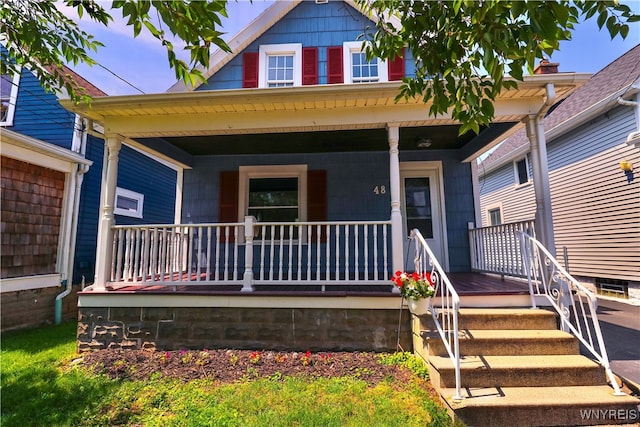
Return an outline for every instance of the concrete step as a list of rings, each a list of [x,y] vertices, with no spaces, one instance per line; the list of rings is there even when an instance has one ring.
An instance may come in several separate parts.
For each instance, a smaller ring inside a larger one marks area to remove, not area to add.
[[[553,329],[557,329],[557,315],[549,310],[524,308],[515,308],[511,309],[505,308],[486,309],[470,308],[462,308],[459,312],[459,329],[492,329],[505,330],[516,329],[520,330],[531,329],[536,330]]]
[[[535,387],[568,386],[603,385],[607,384],[605,372],[601,366],[586,357],[579,355],[537,355],[533,356],[466,356],[461,361],[461,387]],[[437,356],[429,356],[428,361],[435,370],[431,369],[430,376],[434,386],[442,388],[455,388],[455,372],[453,364],[449,357]]]
[[[459,335],[460,351],[460,356],[479,356],[502,355],[506,356],[529,355],[558,355],[579,354],[579,341],[569,333],[557,330],[481,330],[461,330]],[[447,354],[445,346],[437,333],[424,331],[422,335],[429,355],[446,356]]]
[[[617,425],[621,424],[636,425],[640,420],[638,409],[639,400],[631,396],[614,396],[609,386],[600,385],[594,386],[546,387],[507,387],[471,388],[462,390],[463,401],[454,401],[455,389],[441,389],[441,393],[449,407],[455,411],[455,416],[463,421],[468,427],[539,426],[574,426]]]

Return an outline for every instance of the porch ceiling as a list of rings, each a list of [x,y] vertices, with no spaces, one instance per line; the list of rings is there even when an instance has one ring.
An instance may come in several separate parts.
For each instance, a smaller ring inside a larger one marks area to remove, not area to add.
[[[187,156],[206,154],[256,152],[336,151],[388,148],[384,129],[389,125],[401,127],[401,149],[413,149],[417,136],[427,136],[434,142],[431,149],[446,148],[459,149],[475,140],[472,136],[458,136],[458,124],[449,116],[430,117],[428,113],[430,104],[418,99],[394,101],[399,89],[399,82],[360,85],[325,85],[284,88],[201,91],[96,98],[90,106],[84,104],[74,105],[69,101],[61,101],[65,108],[103,125],[105,135],[120,137],[152,151],[169,153],[178,151]],[[528,115],[535,114],[543,107],[546,85],[553,82],[558,100],[562,99],[589,79],[587,74],[564,73],[551,75],[530,76],[520,83],[518,89],[504,90],[495,104],[495,123],[504,124],[498,128],[505,132]],[[490,142],[475,142],[475,146],[481,148]]]

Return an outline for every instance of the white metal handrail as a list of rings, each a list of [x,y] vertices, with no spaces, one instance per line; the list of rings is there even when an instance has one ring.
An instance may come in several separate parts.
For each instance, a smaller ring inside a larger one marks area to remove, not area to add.
[[[521,257],[520,242],[515,233],[522,231],[535,237],[535,220],[530,220],[515,222],[478,228],[470,228],[469,235],[472,271],[484,272],[517,277],[526,277],[526,272]]]
[[[460,362],[459,331],[458,320],[460,305],[460,299],[444,270],[418,229],[413,229],[410,234],[409,239],[415,241],[415,256],[414,261],[415,269],[418,274],[429,272],[436,291],[430,308],[433,320],[455,370],[456,393],[453,399],[462,400],[461,389]],[[439,301],[435,306],[433,300]]]
[[[252,217],[246,217],[244,223],[113,226],[111,282],[133,285],[186,285],[243,284],[243,290],[252,290],[252,284],[317,284],[323,286],[328,283],[338,285],[346,280],[350,284],[387,284],[390,273],[390,221],[290,222],[258,222]]]
[[[532,304],[532,308],[536,308],[536,297],[544,297],[560,316],[562,330],[572,333],[604,368],[616,395],[625,395],[620,389],[611,369],[597,314],[597,299],[595,294],[585,287],[568,273],[538,240],[524,232],[520,231],[518,236],[527,275]]]

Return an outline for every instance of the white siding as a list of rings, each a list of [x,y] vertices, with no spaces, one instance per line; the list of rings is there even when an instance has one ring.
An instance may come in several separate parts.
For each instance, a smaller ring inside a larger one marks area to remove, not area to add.
[[[629,132],[637,129],[633,109],[628,107],[617,107],[596,119],[551,142],[548,147],[552,207],[557,252],[561,253],[564,246],[568,249],[570,272],[578,276],[599,277],[640,282],[640,150],[624,143]],[[480,179],[480,200],[483,227],[488,225],[487,206],[502,202],[504,223],[534,218],[535,212],[535,198],[533,185],[515,187],[512,162]],[[620,160],[629,160],[635,167],[635,178],[630,183],[619,165]]]
[[[487,215],[487,208],[498,203],[502,203],[502,221],[505,223],[533,219],[535,215],[535,201],[534,188],[532,183],[516,186],[513,163],[509,162],[508,164],[491,173],[490,175],[480,179],[481,193],[480,197],[482,226],[487,226],[491,224]]]
[[[565,245],[568,250],[570,270],[572,274],[590,277],[600,277],[636,281],[640,280],[640,151],[624,143],[626,136],[636,127],[632,108],[617,108],[617,109],[585,126],[579,128],[569,136],[555,142],[549,149],[551,194],[552,198],[556,246],[559,253]],[[636,177],[630,183],[618,163],[624,159],[631,161],[636,168]],[[579,159],[571,164],[570,158]]]

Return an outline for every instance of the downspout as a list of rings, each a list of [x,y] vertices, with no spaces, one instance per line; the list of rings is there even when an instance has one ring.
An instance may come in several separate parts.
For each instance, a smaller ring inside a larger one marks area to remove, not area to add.
[[[68,254],[68,260],[66,264],[67,270],[61,285],[66,286],[64,291],[56,296],[54,310],[54,321],[57,326],[62,322],[62,300],[71,293],[73,281],[73,269],[75,254],[76,239],[81,188],[84,175],[88,170],[89,166],[85,164],[77,164],[75,172],[75,189],[73,194],[72,213],[71,211],[72,218],[71,225],[69,230],[70,238]],[[76,115],[74,135],[72,147],[74,151],[78,152],[84,156],[86,152],[87,133],[84,129],[84,122]]]

